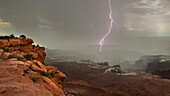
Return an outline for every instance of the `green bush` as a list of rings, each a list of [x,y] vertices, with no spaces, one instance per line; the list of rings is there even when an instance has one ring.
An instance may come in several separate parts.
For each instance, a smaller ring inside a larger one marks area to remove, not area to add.
[[[50,73],[46,73],[46,77],[50,77],[52,75]]]
[[[15,58],[17,58],[18,61],[26,61],[21,58],[23,57],[18,56],[15,54],[12,55],[10,55],[9,54],[8,59]]]
[[[25,55],[24,56],[25,59],[30,61],[35,60],[34,55],[33,54],[29,54],[29,53]]]
[[[55,76],[55,74],[53,70],[50,74],[51,74],[52,78],[56,77]]]
[[[50,77],[54,78],[55,76],[55,75],[54,71],[51,71],[51,73],[47,73],[46,76],[46,77]]]
[[[15,37],[14,34],[12,34],[8,37],[13,38]]]
[[[23,49],[18,49],[18,51],[23,52]]]
[[[16,58],[19,57],[15,54],[11,55],[10,56],[9,54],[8,59],[14,58]]]
[[[9,52],[9,48],[1,47],[0,48],[1,49],[5,52]]]
[[[23,57],[18,56],[17,59],[19,61],[24,61],[24,62],[26,61],[21,58]]]

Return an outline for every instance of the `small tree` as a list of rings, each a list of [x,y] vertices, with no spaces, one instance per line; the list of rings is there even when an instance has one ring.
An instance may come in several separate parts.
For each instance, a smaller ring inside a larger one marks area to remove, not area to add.
[[[24,35],[20,35],[20,38],[26,39],[26,36]]]
[[[14,34],[12,34],[8,37],[13,38],[15,37]]]

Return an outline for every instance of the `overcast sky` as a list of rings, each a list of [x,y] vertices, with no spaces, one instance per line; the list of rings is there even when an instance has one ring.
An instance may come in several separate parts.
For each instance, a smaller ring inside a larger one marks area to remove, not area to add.
[[[28,37],[33,38],[36,43],[52,49],[73,48],[73,46],[92,45],[97,46],[99,42],[102,37],[108,30],[110,21],[109,17],[109,13],[108,0],[0,0],[0,35],[8,35],[12,33],[16,35],[24,34]],[[117,48],[123,48],[139,50],[155,50],[160,49],[163,45],[164,48],[169,47],[170,26],[170,0],[111,0],[114,21],[118,23],[119,32],[116,31],[116,27],[114,26],[110,35],[106,39],[104,43],[106,44],[113,45],[113,47],[120,46]]]

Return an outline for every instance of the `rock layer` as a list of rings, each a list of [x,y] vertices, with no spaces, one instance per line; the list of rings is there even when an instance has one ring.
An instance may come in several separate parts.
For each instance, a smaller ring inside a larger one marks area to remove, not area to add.
[[[33,54],[36,59],[42,63],[45,64],[45,62],[44,62],[46,54],[45,49],[44,47],[40,47],[39,45],[35,46],[36,45],[31,45],[34,43],[32,39],[26,38],[28,39],[16,38],[14,39],[10,39],[8,40],[4,39],[0,39],[0,47],[4,47],[9,48],[10,53],[11,52],[15,52],[19,50],[24,52],[25,54],[28,53]]]

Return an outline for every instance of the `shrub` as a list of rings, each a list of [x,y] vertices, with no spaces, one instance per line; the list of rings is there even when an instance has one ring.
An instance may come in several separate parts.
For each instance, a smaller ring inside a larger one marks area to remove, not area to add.
[[[10,55],[9,54],[8,59],[15,58],[17,58],[18,61],[26,61],[21,58],[23,57],[18,56],[15,54],[12,55]]]
[[[35,82],[36,82],[37,78],[38,77],[32,77],[32,81]]]
[[[0,39],[9,39],[9,36],[0,36]]]
[[[54,71],[50,71],[52,72],[50,73],[53,79],[55,76],[55,75]]]
[[[23,49],[18,49],[18,51],[23,52]]]
[[[34,55],[33,54],[29,54],[29,53],[25,55],[24,56],[25,59],[30,61],[35,60]]]
[[[14,58],[16,58],[19,57],[15,54],[11,55],[10,56],[9,54],[8,59]]]
[[[46,77],[50,77],[52,75],[50,73],[46,73]]]
[[[51,71],[51,73],[47,73],[46,76],[46,77],[50,77],[54,78],[55,76],[55,75],[54,71]]]
[[[17,59],[19,61],[24,61],[24,62],[26,61],[21,58],[23,57],[18,56]]]
[[[5,52],[9,52],[9,48],[1,47],[0,48],[1,49]]]
[[[20,35],[20,38],[26,39],[26,36],[24,35]]]

